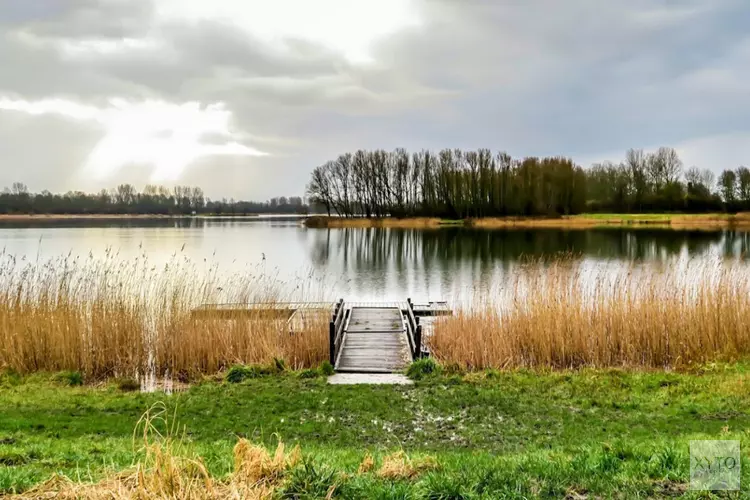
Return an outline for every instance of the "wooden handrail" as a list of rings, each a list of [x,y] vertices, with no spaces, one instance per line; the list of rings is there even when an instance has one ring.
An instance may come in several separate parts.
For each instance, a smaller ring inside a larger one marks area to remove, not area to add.
[[[332,315],[332,319],[329,324],[329,361],[334,367],[340,346],[341,335],[345,323],[346,309],[344,306],[344,300],[340,299],[336,304]]]
[[[413,308],[413,303],[409,297],[407,300],[407,335],[410,346],[411,355],[413,360],[415,360],[421,357],[422,332],[422,328],[420,324],[420,318],[415,316]]]
[[[422,357],[422,325],[417,325],[415,336],[415,347],[413,359],[415,360]]]

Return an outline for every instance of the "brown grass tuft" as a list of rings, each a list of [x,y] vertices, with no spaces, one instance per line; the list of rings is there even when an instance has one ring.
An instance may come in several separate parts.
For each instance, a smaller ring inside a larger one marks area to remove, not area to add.
[[[358,474],[365,474],[371,472],[374,468],[374,460],[371,454],[367,453],[363,460],[360,464],[358,468]]]
[[[429,470],[434,470],[438,468],[437,462],[434,458],[429,456],[417,459],[410,459],[403,450],[398,452],[388,455],[383,458],[383,462],[377,473],[379,477],[392,480],[411,479]]]
[[[289,454],[285,454],[285,444],[280,440],[273,456],[262,446],[254,445],[244,439],[240,439],[234,448],[235,473],[234,478],[248,484],[275,484],[291,468],[295,467],[301,461],[301,451],[298,445]]]

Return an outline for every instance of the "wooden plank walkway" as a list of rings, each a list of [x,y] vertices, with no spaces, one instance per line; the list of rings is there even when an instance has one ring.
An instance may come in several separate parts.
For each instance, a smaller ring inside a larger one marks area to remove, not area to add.
[[[328,319],[329,360],[337,372],[382,374],[402,372],[412,361],[430,355],[423,342],[423,327],[420,323],[420,318],[453,314],[446,302],[438,301],[414,304],[411,300],[384,302],[356,302],[348,303],[341,299],[336,302],[269,303],[205,304],[192,310],[193,319],[221,319],[234,321],[263,319],[275,321],[286,320],[291,334],[306,333]]]
[[[392,373],[404,370],[411,360],[401,307],[356,307],[351,308],[347,323],[344,328],[342,343],[335,368],[339,372],[362,373]]]

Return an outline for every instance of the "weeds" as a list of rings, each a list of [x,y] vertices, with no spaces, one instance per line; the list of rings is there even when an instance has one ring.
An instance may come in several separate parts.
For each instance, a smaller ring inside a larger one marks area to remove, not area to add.
[[[79,386],[83,385],[83,376],[78,372],[64,371],[56,374],[53,378],[56,381],[64,385],[71,386]]]
[[[335,370],[332,364],[327,360],[325,360],[320,364],[319,369],[320,373],[324,376],[330,376],[334,374]]]
[[[133,378],[124,377],[122,378],[118,378],[114,380],[115,384],[120,391],[127,392],[133,392],[141,390],[141,385],[138,381]]]
[[[420,380],[428,376],[440,374],[443,369],[431,358],[424,358],[413,362],[407,370],[407,376],[413,380]]]

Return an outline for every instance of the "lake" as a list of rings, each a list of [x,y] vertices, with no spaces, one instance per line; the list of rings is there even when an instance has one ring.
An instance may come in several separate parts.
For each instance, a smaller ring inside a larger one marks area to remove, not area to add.
[[[455,300],[477,289],[489,289],[504,283],[524,258],[547,256],[562,252],[580,255],[588,268],[607,273],[624,263],[673,262],[683,265],[731,258],[750,263],[750,232],[730,231],[679,231],[664,229],[629,229],[621,227],[583,230],[538,229],[528,230],[482,230],[457,227],[434,229],[306,229],[299,218],[280,217],[90,220],[0,222],[0,248],[17,258],[43,261],[66,254],[103,257],[108,250],[117,252],[120,259],[133,259],[144,254],[154,264],[165,263],[176,257],[186,257],[199,266],[217,265],[223,273],[251,272],[277,276],[290,290],[304,282],[313,283],[327,296],[344,297],[348,300],[404,300],[407,296],[419,300]]]

